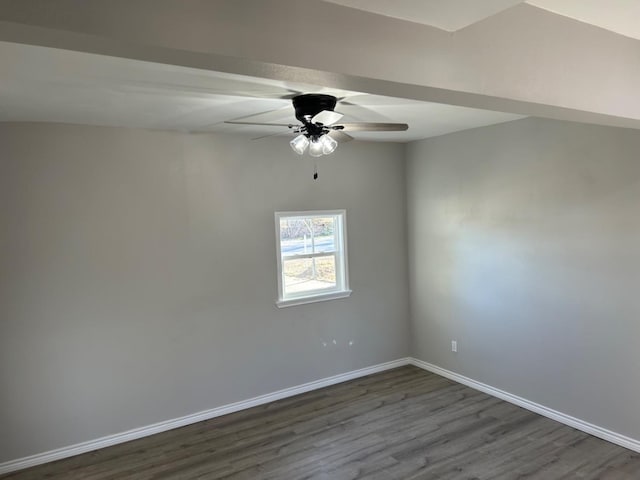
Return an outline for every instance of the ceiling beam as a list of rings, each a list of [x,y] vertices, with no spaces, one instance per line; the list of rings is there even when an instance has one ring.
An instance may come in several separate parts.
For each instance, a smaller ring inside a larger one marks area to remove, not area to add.
[[[109,0],[0,0],[0,40],[67,49],[343,89],[515,113],[618,126],[640,128],[640,98],[636,90],[640,80],[640,42],[524,4],[519,5],[454,33],[314,0]]]

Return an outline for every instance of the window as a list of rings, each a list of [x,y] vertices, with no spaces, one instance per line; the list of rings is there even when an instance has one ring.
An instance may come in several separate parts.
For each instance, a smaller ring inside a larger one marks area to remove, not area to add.
[[[344,210],[334,211],[294,212],[275,212],[276,240],[278,254],[278,291],[279,295],[277,306],[282,307],[346,297],[350,295],[348,282],[346,238],[346,214]]]

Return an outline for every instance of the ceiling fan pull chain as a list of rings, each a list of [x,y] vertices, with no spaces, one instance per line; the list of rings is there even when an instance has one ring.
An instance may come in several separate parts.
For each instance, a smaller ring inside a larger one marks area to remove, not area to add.
[[[317,162],[314,162],[314,170],[313,179],[316,180],[318,179],[317,164]]]

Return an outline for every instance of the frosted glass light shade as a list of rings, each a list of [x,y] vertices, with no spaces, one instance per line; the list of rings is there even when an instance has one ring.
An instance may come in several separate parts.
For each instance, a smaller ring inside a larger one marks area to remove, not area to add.
[[[337,147],[338,146],[338,142],[327,134],[326,134],[321,137],[320,141],[322,145],[322,148],[323,154],[327,155],[333,153]]]
[[[315,157],[319,157],[323,155],[323,144],[320,139],[315,139],[311,141],[309,148],[309,152],[311,156]]]
[[[301,134],[294,138],[290,143],[290,145],[294,152],[300,155],[304,153],[306,149],[309,144],[309,140],[306,136]]]

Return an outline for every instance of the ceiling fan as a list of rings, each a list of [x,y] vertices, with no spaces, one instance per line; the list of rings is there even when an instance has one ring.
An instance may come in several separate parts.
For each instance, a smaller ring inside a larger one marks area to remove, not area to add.
[[[289,128],[290,132],[299,134],[290,143],[292,149],[298,154],[303,155],[308,146],[310,155],[316,157],[333,153],[338,145],[337,140],[348,141],[354,139],[347,132],[375,131],[379,132],[390,131],[404,131],[408,129],[408,125],[403,123],[372,123],[366,122],[337,124],[344,114],[334,111],[338,99],[334,96],[325,94],[301,94],[293,97],[292,101],[296,118],[301,124],[285,124],[239,121],[225,121],[229,124],[246,125],[281,126]]]

